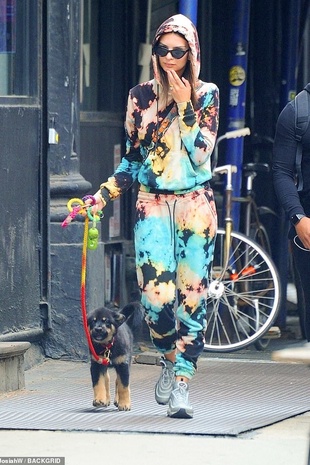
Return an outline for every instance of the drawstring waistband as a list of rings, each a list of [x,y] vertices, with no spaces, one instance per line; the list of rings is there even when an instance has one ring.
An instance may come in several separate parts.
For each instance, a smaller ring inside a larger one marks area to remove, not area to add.
[[[202,184],[190,189],[174,191],[157,189],[151,188],[147,186],[141,184],[140,187],[140,191],[152,194],[159,195],[185,195],[185,194],[193,192],[203,188],[207,188],[211,187],[209,181],[206,181],[206,182]]]

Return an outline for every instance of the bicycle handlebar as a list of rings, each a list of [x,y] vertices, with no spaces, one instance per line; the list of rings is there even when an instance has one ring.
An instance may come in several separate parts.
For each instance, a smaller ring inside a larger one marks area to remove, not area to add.
[[[226,139],[241,137],[243,137],[247,135],[250,135],[250,128],[248,127],[244,127],[246,128],[243,128],[231,131],[226,132],[224,135]]]
[[[227,178],[226,187],[228,189],[232,189],[232,174],[237,172],[237,167],[234,165],[228,164],[216,168],[213,170],[213,174],[227,174]]]
[[[248,127],[244,127],[246,128],[236,129],[238,130],[229,131],[222,135],[223,136],[218,137],[216,142],[215,147],[216,148],[219,143],[220,142],[224,139],[228,139],[240,137],[245,137],[246,135],[250,135],[250,128]]]
[[[218,137],[215,145],[213,154],[212,171],[213,171],[217,164],[218,158],[218,144],[224,139],[230,139],[240,137],[244,137],[251,134],[250,129],[249,127],[244,127],[246,128],[243,128],[227,132],[221,136]]]

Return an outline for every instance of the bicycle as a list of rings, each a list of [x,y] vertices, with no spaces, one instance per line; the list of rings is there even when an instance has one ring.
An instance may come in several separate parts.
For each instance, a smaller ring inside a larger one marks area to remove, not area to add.
[[[236,137],[243,137],[250,133],[249,128],[245,128],[229,132],[217,139],[213,169],[213,174],[226,174],[226,183],[224,191],[224,201],[225,209],[224,228],[219,228],[216,237],[213,261],[209,275],[206,318],[207,326],[205,337],[204,349],[210,351],[227,352],[241,349],[259,340],[271,327],[279,311],[280,297],[280,281],[277,270],[269,254],[256,242],[248,236],[233,230],[232,208],[233,196],[232,176],[238,169],[233,165],[225,165],[216,167],[217,159],[217,145],[221,140]]]
[[[244,196],[236,197],[232,197],[232,202],[237,202],[243,206],[244,206],[243,214],[244,220],[242,226],[242,232],[260,245],[267,253],[271,258],[271,247],[268,233],[264,225],[261,220],[261,216],[270,215],[278,218],[278,215],[270,208],[266,206],[258,206],[255,200],[255,195],[253,187],[253,182],[258,174],[267,174],[270,170],[268,163],[248,163],[243,166],[243,172],[246,179],[246,191]],[[279,327],[274,327],[270,333],[269,330],[265,337],[260,338],[254,342],[254,344],[257,350],[265,350],[268,346],[271,338],[275,338],[280,337],[281,333]]]

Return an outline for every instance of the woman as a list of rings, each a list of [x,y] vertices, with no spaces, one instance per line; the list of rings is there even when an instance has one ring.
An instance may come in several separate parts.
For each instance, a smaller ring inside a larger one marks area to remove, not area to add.
[[[196,29],[189,19],[180,14],[169,18],[158,28],[153,42],[152,57],[154,79],[135,86],[129,93],[125,125],[126,135],[126,153],[112,177],[102,184],[95,195],[96,203],[93,212],[103,208],[109,200],[113,200],[129,188],[136,179],[140,185],[136,208],[135,241],[137,276],[152,342],[158,351],[163,354],[161,376],[155,387],[155,398],[159,404],[168,404],[168,417],[191,418],[194,411],[189,401],[188,381],[195,375],[198,358],[203,349],[206,311],[205,307],[207,278],[213,253],[217,222],[213,193],[208,182],[211,178],[210,159],[214,147],[218,126],[218,88],[213,83],[205,83],[198,79],[200,68],[200,48]]]

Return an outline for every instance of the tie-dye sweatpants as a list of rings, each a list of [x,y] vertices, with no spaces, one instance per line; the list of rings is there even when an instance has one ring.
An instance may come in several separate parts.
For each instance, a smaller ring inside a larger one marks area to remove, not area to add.
[[[149,327],[151,339],[157,350],[162,353],[168,353],[177,348],[175,368],[176,376],[192,377],[196,371],[198,358],[203,349],[206,320],[206,310],[207,278],[213,256],[214,244],[217,225],[216,211],[212,188],[203,187],[196,191],[179,195],[153,194],[139,191],[136,208],[135,242],[137,274],[138,282],[142,295],[142,300],[146,313],[146,321]]]

